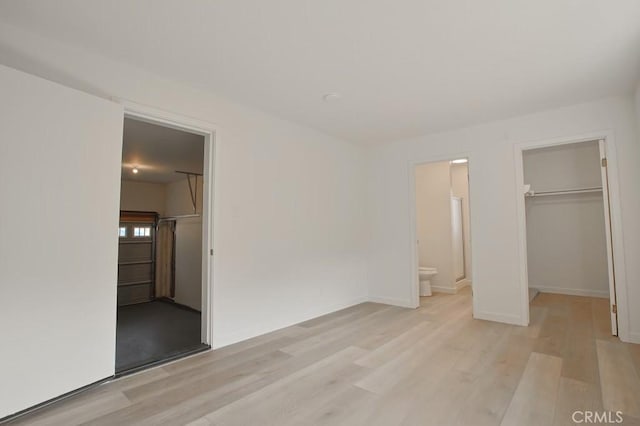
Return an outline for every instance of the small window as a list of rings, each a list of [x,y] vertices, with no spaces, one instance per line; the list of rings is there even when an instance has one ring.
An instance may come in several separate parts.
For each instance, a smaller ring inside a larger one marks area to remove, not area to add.
[[[150,237],[150,233],[151,229],[150,227],[134,227],[134,237]]]
[[[127,236],[126,227],[119,227],[119,237],[125,237]]]

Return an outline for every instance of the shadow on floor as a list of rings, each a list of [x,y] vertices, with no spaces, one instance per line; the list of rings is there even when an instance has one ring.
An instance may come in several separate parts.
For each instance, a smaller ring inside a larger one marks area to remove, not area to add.
[[[153,301],[147,303],[118,307],[116,342],[116,373],[120,373],[192,352],[209,347],[201,342],[201,313],[174,303],[162,301]]]

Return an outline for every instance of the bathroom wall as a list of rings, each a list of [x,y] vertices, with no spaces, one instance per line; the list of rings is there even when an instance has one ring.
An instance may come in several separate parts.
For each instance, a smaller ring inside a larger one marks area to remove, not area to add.
[[[472,277],[472,272],[471,263],[472,257],[470,241],[470,227],[468,177],[468,164],[452,164],[450,169],[451,171],[451,188],[453,196],[460,197],[462,200],[463,231],[465,263],[465,284],[470,284]]]
[[[545,292],[590,296],[609,297],[604,211],[602,193],[590,193],[526,198],[528,281],[530,287]],[[523,152],[524,180],[535,191],[558,190],[601,186],[600,159],[598,141],[532,150]]]
[[[416,185],[416,211],[418,243],[418,250],[419,266],[434,267],[438,270],[438,274],[431,279],[432,289],[436,291],[455,292],[455,279],[453,275],[452,252],[451,207],[451,178],[449,161],[424,164],[417,166],[415,171]]]

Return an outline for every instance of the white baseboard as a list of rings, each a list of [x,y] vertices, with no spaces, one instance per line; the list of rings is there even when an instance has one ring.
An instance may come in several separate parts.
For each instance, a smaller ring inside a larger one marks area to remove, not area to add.
[[[507,315],[498,313],[488,312],[474,312],[474,318],[477,319],[486,320],[503,323],[522,326],[526,326],[529,324],[524,324],[523,320],[519,316]]]
[[[457,293],[457,289],[456,288],[444,287],[431,285],[432,292],[437,292],[449,294],[455,294]]]
[[[622,341],[628,343],[640,344],[640,333],[636,332],[629,332],[627,336],[619,336]]]
[[[569,295],[582,296],[604,298],[609,298],[609,291],[580,289],[567,288],[549,287],[533,285],[530,285],[530,288],[538,290],[541,293],[551,293]]]
[[[471,281],[470,280],[466,278],[456,282],[455,286],[457,291],[461,290],[463,288],[471,285]]]
[[[253,327],[249,329],[240,330],[220,336],[213,335],[213,341],[212,348],[217,349],[255,337],[266,334],[306,321],[325,315],[362,303],[369,301],[368,297],[360,297],[344,303],[341,303],[312,311],[302,316],[296,318],[292,318],[286,322],[268,323],[260,323],[257,327]]]
[[[431,286],[432,291],[449,294],[455,294],[460,290],[463,288],[471,285],[471,281],[467,279],[463,279],[455,283],[455,287],[451,288],[451,287],[436,286],[432,285]]]
[[[416,308],[412,305],[411,301],[399,299],[387,298],[382,297],[370,296],[368,300],[370,302],[396,306],[408,308]]]

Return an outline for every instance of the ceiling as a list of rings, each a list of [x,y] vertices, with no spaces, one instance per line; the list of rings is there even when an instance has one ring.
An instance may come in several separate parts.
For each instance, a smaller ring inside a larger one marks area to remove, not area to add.
[[[172,0],[55,0],[5,0],[0,3],[0,20],[150,71],[247,104],[349,141],[378,143],[630,92],[640,76],[640,0],[480,0],[271,0],[267,1],[209,0],[176,1]],[[330,104],[322,101],[324,93],[339,92],[343,98]]]
[[[156,183],[166,183],[178,181],[187,178],[184,174],[175,173],[176,170],[202,174],[204,161],[204,137],[202,136],[141,121],[125,118],[124,125],[122,169],[122,180]],[[132,171],[134,166],[140,171],[136,175]]]

